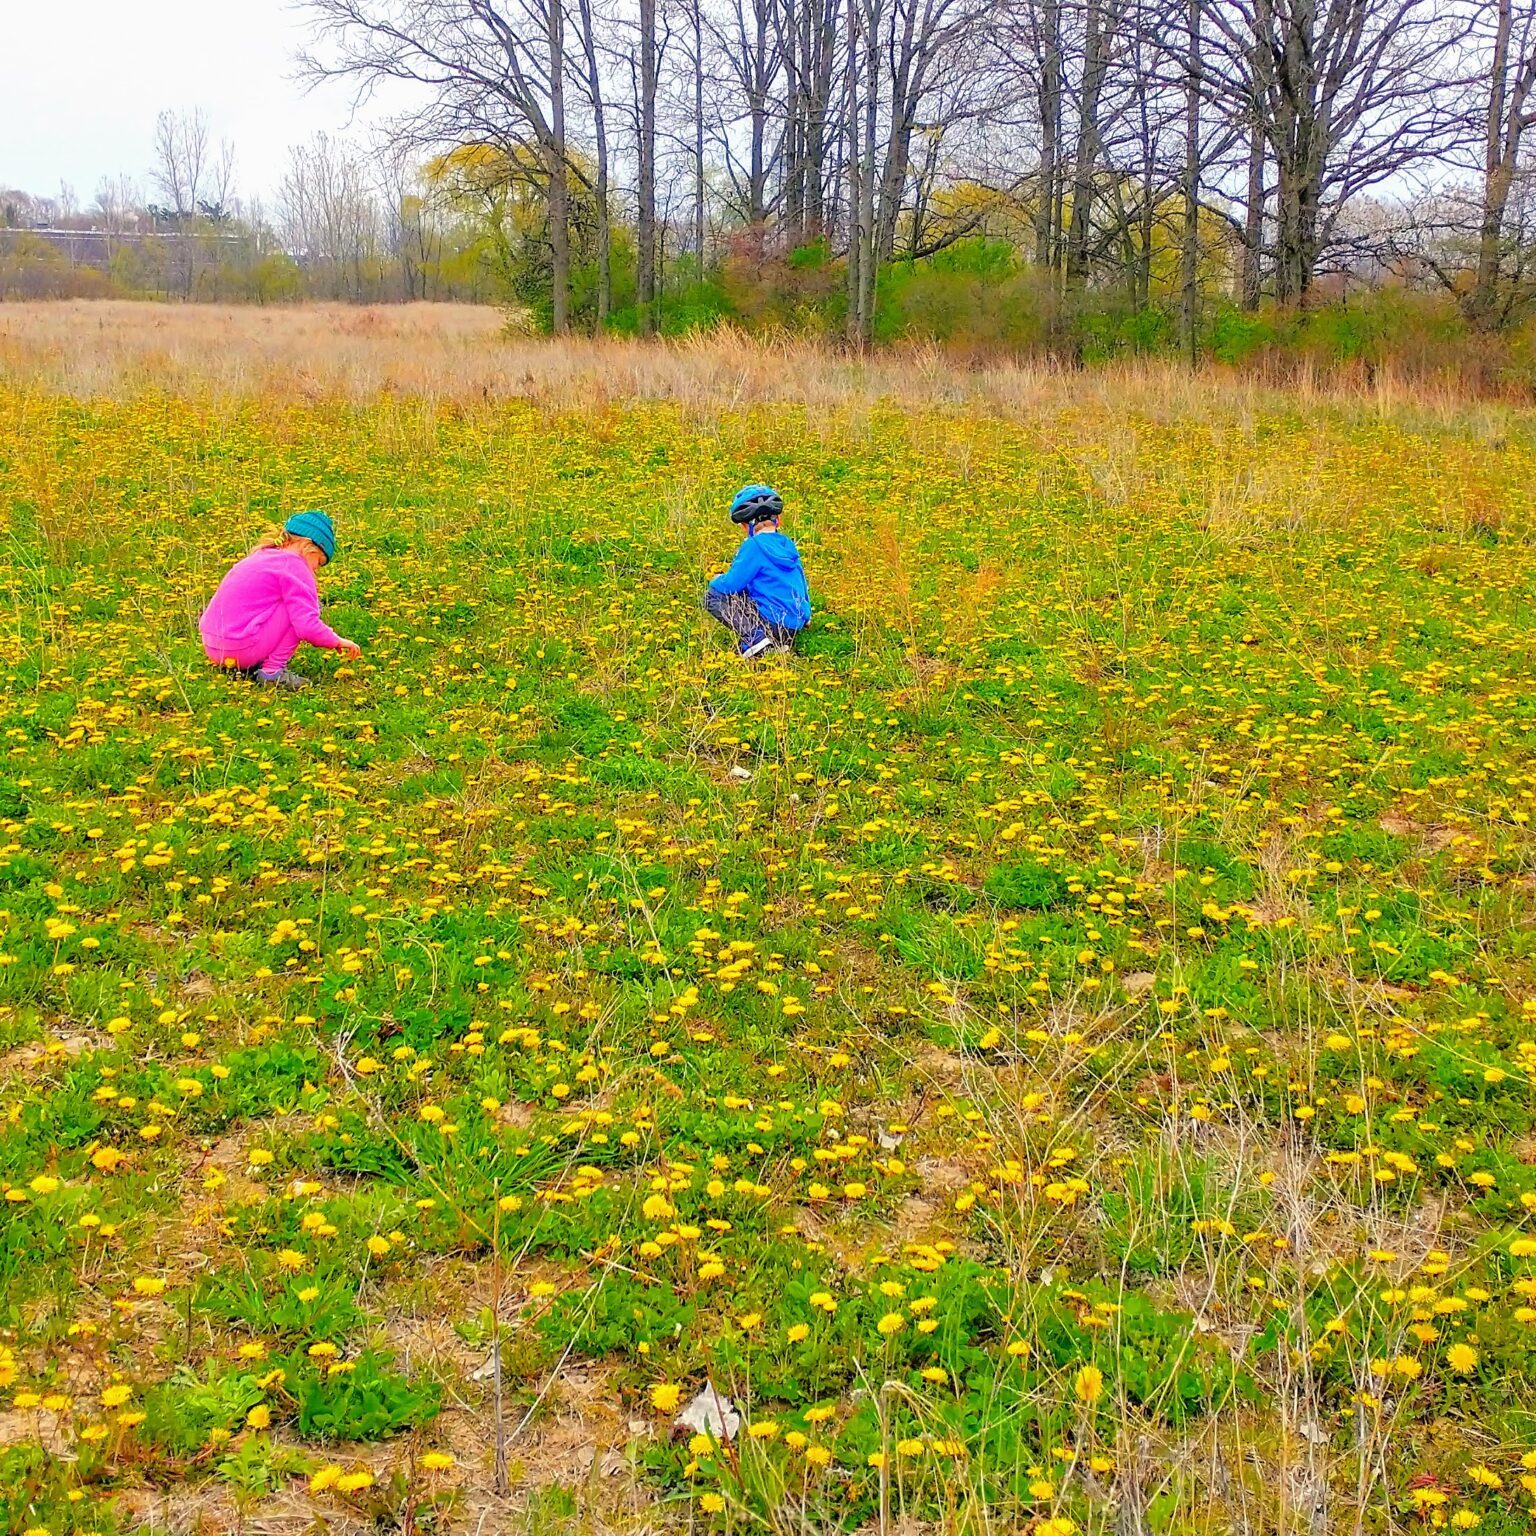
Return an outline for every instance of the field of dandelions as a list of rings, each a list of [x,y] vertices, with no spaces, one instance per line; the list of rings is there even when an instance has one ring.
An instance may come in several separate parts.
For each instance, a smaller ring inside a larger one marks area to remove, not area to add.
[[[0,1532],[1031,1531],[1036,1536],[1529,1530],[1536,1487],[1536,523],[1536,423],[1496,409],[1275,393],[1171,374],[954,380],[933,357],[869,366],[730,343],[656,355],[559,352],[472,329],[432,381],[379,367],[347,383],[306,366],[197,378],[179,353],[81,379],[11,311],[0,317],[0,574],[5,600],[0,828]],[[301,651],[309,693],[269,693],[205,665],[195,619],[226,566],[292,510],[330,511],[342,548],[320,580],[329,622],[364,646],[360,662]],[[698,598],[734,544],[723,506],[748,479],[782,491],[818,607],[798,654],[742,666]]]

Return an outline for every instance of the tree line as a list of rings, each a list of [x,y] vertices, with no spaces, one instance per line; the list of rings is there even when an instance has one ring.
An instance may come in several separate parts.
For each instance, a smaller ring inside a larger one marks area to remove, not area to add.
[[[506,174],[535,182],[547,211],[550,318],[557,332],[572,324],[572,189],[594,200],[597,321],[604,319],[616,184],[633,221],[639,326],[653,328],[663,226],[703,272],[717,231],[741,230],[782,252],[823,244],[843,261],[848,334],[871,338],[882,268],[921,261],[972,235],[1009,239],[1065,295],[1109,286],[1149,303],[1154,287],[1177,296],[1183,329],[1192,338],[1213,264],[1241,306],[1302,304],[1329,273],[1370,271],[1446,283],[1485,324],[1505,318],[1523,298],[1528,192],[1524,151],[1536,71],[1536,4],[1521,0],[973,0],[306,0],[316,35],[303,63],[312,76],[408,90],[412,104],[397,126],[408,142],[490,146]]]
[[[1519,318],[1535,291],[1529,129],[1536,118],[1536,0],[867,0],[304,0],[312,35],[300,65],[310,79],[342,79],[393,110],[374,154],[325,137],[298,151],[275,208],[242,224],[270,262],[289,262],[295,283],[345,296],[503,297],[526,306],[555,331],[623,325],[644,333],[773,297],[772,311],[870,342],[915,272],[948,271],[1012,281],[1036,308],[1067,317],[1112,302],[1131,315],[1157,310],[1191,351],[1214,309],[1303,308],[1349,282],[1385,282],[1444,291],[1469,327],[1493,329]],[[168,117],[157,140],[157,207],[176,228],[215,227],[224,211],[223,162],[191,123]]]
[[[0,189],[0,298],[121,295],[196,300],[276,302],[315,298],[362,302],[440,299],[492,302],[501,295],[496,273],[486,259],[483,217],[430,178],[384,131],[367,144],[324,132],[292,148],[276,192],[266,199],[239,196],[235,145],[214,138],[206,111],[162,111],[155,124],[152,163],[143,182],[125,175],[103,179],[89,203],[65,186],[56,198]]]

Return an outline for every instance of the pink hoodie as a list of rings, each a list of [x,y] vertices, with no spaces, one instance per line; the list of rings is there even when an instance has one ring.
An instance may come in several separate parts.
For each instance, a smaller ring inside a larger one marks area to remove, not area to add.
[[[274,673],[286,665],[301,641],[332,650],[342,645],[342,639],[321,620],[316,574],[297,552],[289,549],[259,548],[235,564],[225,576],[200,619],[200,631],[208,658],[216,664],[232,663],[241,668],[258,667]]]

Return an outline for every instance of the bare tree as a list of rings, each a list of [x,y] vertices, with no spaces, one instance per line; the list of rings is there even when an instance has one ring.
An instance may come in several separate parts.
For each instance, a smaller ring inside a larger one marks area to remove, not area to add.
[[[551,322],[555,335],[564,334],[569,328],[570,240],[568,167],[565,128],[564,87],[565,58],[563,0],[541,0],[547,45],[546,64],[549,107],[548,130],[540,139],[545,155],[549,192],[549,232],[552,257]]]
[[[637,85],[638,214],[636,252],[637,304],[642,334],[651,334],[655,328],[657,258],[656,243],[656,115],[658,72],[656,28],[656,0],[639,0],[639,75]]]
[[[308,75],[350,79],[360,98],[393,81],[413,86],[419,102],[396,123],[398,143],[426,159],[465,144],[490,147],[518,181],[520,292],[545,281],[555,329],[571,324],[572,261],[594,262],[597,324],[613,304],[614,220],[626,202],[635,238],[637,310],[642,331],[656,329],[670,263],[682,249],[708,257],[712,229],[745,228],[765,260],[823,236],[846,261],[849,339],[871,340],[883,265],[922,258],[976,229],[1020,242],[1064,290],[1119,290],[1132,305],[1167,303],[1192,354],[1211,261],[1230,252],[1232,287],[1246,306],[1269,284],[1282,302],[1299,302],[1328,265],[1385,249],[1383,220],[1355,220],[1350,210],[1375,187],[1436,168],[1469,134],[1462,4],[1483,6],[1479,128],[1484,189],[1476,225],[1479,276],[1469,310],[1492,315],[1514,261],[1503,210],[1514,196],[1536,80],[1536,0],[1173,0],[876,0],[479,0],[303,0],[316,29]],[[160,172],[171,208],[223,205],[216,189],[188,201],[189,158],[210,183],[206,137],[167,115]],[[400,198],[390,196],[389,248],[401,257]]]
[[[594,0],[578,0],[581,44],[585,70],[585,85],[593,120],[595,155],[594,195],[597,275],[596,324],[600,329],[607,320],[612,300],[612,253],[610,195],[610,159],[603,83],[596,38]]]
[[[858,248],[856,304],[853,311],[854,340],[865,346],[873,340],[875,290],[879,253],[876,219],[877,140],[880,81],[880,43],[883,0],[857,0],[860,50],[853,61],[854,94],[857,105],[850,159],[858,168],[856,200],[850,210],[851,240],[856,239]]]
[[[691,55],[694,194],[693,203],[694,242],[701,276],[706,262],[706,189],[704,87],[704,43],[703,0],[691,0],[690,13],[692,45]]]
[[[570,257],[568,150],[565,134],[565,54],[562,0],[304,0],[317,32],[315,48],[303,55],[303,71],[309,79],[350,78],[363,98],[388,81],[405,82],[423,91],[424,103],[399,121],[399,133],[422,146],[476,142],[490,143],[511,153],[531,145],[541,163],[547,191],[552,325],[558,333],[569,329]]]
[[[845,12],[842,131],[844,139],[847,176],[847,333],[850,341],[863,344],[865,330],[863,313],[863,268],[866,260],[865,237],[869,231],[860,228],[860,210],[862,206],[865,162],[862,152],[860,94],[860,16],[856,0],[847,0]]]
[[[779,0],[774,19],[784,70],[782,219],[788,244],[798,245],[819,236],[824,228],[828,198],[827,158],[836,136],[829,132],[838,47],[839,0]]]
[[[1185,159],[1183,192],[1184,214],[1180,251],[1180,310],[1181,338],[1191,366],[1196,362],[1198,342],[1198,277],[1201,152],[1200,45],[1202,0],[1187,0],[1187,25],[1184,117]]]
[[[722,113],[720,145],[725,155],[727,172],[737,193],[739,211],[749,226],[762,228],[769,212],[768,191],[775,158],[769,137],[775,90],[782,69],[782,51],[774,21],[774,0],[731,0],[730,9],[722,19],[706,18],[706,24],[713,33],[731,91],[727,100],[745,100],[747,141],[744,171],[732,143],[730,128],[739,117],[737,112]]]
[[[398,267],[401,298],[408,300],[429,298],[428,281],[441,243],[421,171],[410,147],[381,132],[372,145],[381,200],[381,222],[384,246]]]
[[[137,220],[137,212],[143,201],[138,189],[125,173],[114,178],[103,177],[98,185],[92,209],[97,225],[104,232],[107,258],[110,262],[120,238]]]
[[[1339,215],[1353,198],[1386,180],[1434,163],[1454,146],[1465,130],[1454,92],[1466,19],[1433,0],[1216,0],[1203,11],[1206,22],[1200,49],[1201,85],[1236,118],[1252,111],[1276,171],[1274,294],[1282,304],[1303,301],[1338,228]]]
[[[162,111],[157,117],[154,134],[151,179],[167,210],[178,221],[184,221],[196,213],[211,166],[208,120],[205,111],[199,108],[189,111]]]
[[[1034,75],[1040,147],[1034,218],[1036,262],[1043,267],[1055,267],[1059,249],[1057,237],[1061,219],[1062,195],[1060,151],[1063,103],[1062,0],[1027,0],[1021,8],[1024,41],[1036,65]]]
[[[1111,64],[1098,84],[1098,163],[1094,170],[1095,202],[1087,221],[1085,260],[1089,271],[1102,268],[1111,281],[1123,281],[1131,304],[1141,309],[1152,302],[1154,253],[1159,232],[1170,224],[1175,196],[1182,196],[1183,170],[1178,154],[1179,93],[1175,87],[1175,62],[1164,33],[1141,25],[1139,16],[1129,15],[1121,25]]]
[[[221,139],[218,150],[210,154],[201,193],[197,201],[197,211],[215,225],[227,223],[234,216],[235,178],[235,145],[229,139]]]
[[[344,141],[322,133],[308,143],[291,149],[289,167],[279,190],[279,216],[284,246],[310,273],[315,285],[331,297],[357,299],[372,296],[371,269],[383,242],[384,220],[364,158]]]
[[[1252,312],[1258,308],[1261,298],[1265,216],[1267,197],[1265,179],[1268,145],[1261,85],[1263,70],[1258,58],[1259,46],[1255,40],[1242,64],[1240,78],[1242,83],[1237,99],[1241,130],[1247,139],[1246,172],[1243,197],[1242,251],[1238,295],[1241,309]]]
[[[886,143],[880,180],[876,247],[878,260],[889,260],[895,251],[897,227],[906,202],[913,136],[925,106],[946,98],[950,122],[960,115],[963,97],[954,91],[943,97],[935,91],[946,75],[965,70],[970,62],[968,41],[986,5],[986,0],[889,0],[886,45],[888,111]]]
[[[1531,100],[1536,81],[1536,4],[1528,0],[1494,0],[1479,15],[1479,42],[1486,44],[1486,103],[1483,118],[1483,174],[1475,282],[1468,299],[1468,313],[1475,322],[1486,326],[1507,318],[1506,290],[1502,281],[1505,262],[1505,217],[1520,161],[1525,132],[1536,120]]]
[[[1123,15],[1123,0],[1086,0],[1080,85],[1078,90],[1076,137],[1071,176],[1071,207],[1065,247],[1064,272],[1068,286],[1080,286],[1087,277],[1096,185],[1096,175],[1106,127],[1101,120],[1101,106],[1117,29]]]

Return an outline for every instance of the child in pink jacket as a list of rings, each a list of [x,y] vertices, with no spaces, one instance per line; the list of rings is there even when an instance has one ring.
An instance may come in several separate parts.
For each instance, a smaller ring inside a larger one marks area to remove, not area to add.
[[[263,684],[296,690],[310,686],[310,681],[287,666],[301,641],[359,656],[359,646],[331,630],[320,617],[316,572],[335,556],[335,532],[330,518],[320,511],[305,511],[288,518],[277,544],[258,546],[230,569],[200,618],[200,631],[207,656],[214,664],[240,670]]]

